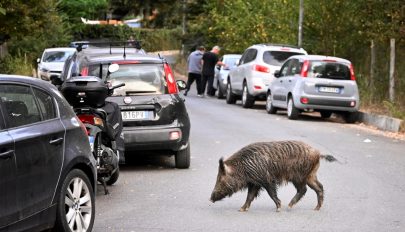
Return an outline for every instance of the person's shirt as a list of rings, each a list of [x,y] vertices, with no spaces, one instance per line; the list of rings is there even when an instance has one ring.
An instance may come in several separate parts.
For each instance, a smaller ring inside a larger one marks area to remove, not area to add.
[[[201,70],[202,66],[201,64],[201,60],[203,56],[203,54],[201,51],[197,50],[196,50],[189,55],[188,60],[188,72],[191,73],[201,74]]]
[[[202,58],[203,62],[202,73],[204,75],[215,75],[215,67],[218,61],[218,57],[215,53],[211,52],[205,52]]]

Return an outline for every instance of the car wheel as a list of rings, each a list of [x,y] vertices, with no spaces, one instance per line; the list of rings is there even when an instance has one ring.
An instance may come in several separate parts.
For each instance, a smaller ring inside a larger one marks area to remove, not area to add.
[[[246,83],[243,84],[242,101],[242,107],[245,108],[252,108],[254,104],[255,100],[253,96],[249,94],[248,90],[247,85]]]
[[[328,111],[320,111],[321,117],[324,118],[330,118],[332,114],[332,112]]]
[[[358,117],[358,112],[346,112],[342,114],[343,118],[344,119],[346,123],[355,123],[357,121]]]
[[[224,94],[220,85],[219,80],[217,85],[218,87],[218,97],[217,95],[218,99],[223,99],[225,95]]]
[[[92,186],[89,179],[85,173],[77,168],[69,172],[62,184],[61,191],[57,203],[57,209],[56,222],[54,230],[57,231],[67,231],[71,232],[76,231],[91,231],[94,223],[95,213],[95,197]]]
[[[235,104],[236,102],[236,98],[235,94],[232,93],[231,83],[228,80],[227,88],[226,99],[226,103],[231,104]]]
[[[270,91],[267,95],[266,102],[266,111],[270,114],[276,114],[277,112],[277,108],[273,106],[272,101],[272,97]]]
[[[119,168],[118,166],[116,170],[106,182],[107,185],[113,185],[118,180],[119,176]]]
[[[175,156],[175,167],[180,169],[184,169],[189,168],[190,164],[190,142],[187,147],[188,148],[186,148],[182,150],[177,151],[177,153]]]
[[[293,120],[297,119],[299,115],[299,111],[294,105],[293,98],[291,97],[289,97],[287,105],[287,114],[288,118]]]

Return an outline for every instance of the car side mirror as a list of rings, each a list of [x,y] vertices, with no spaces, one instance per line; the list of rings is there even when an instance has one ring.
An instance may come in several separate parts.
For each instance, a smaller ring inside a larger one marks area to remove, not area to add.
[[[281,76],[280,70],[276,70],[274,73],[274,76],[277,78]]]
[[[109,73],[113,73],[119,70],[119,65],[114,63],[114,64],[109,65],[108,69]]]
[[[182,80],[176,80],[176,83],[180,91],[181,90],[182,90],[186,89],[186,82]]]
[[[40,63],[40,58],[37,58],[36,62],[37,60],[37,63]]]

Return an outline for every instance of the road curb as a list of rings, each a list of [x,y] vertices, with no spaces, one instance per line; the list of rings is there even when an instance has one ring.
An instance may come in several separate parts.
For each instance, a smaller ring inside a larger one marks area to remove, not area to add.
[[[359,119],[358,117],[359,122],[362,122],[368,125],[371,125],[377,127],[377,128],[382,130],[394,132],[398,132],[402,129],[405,129],[405,124],[404,120],[399,119],[386,116],[369,113],[363,112],[359,112]]]

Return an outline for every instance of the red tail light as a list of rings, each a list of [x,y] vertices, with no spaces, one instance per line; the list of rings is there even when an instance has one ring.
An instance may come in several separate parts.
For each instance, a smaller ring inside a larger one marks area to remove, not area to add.
[[[176,93],[178,93],[178,90],[176,82],[173,75],[172,71],[170,67],[167,63],[164,63],[164,69],[166,77],[167,84],[169,93],[171,94]]]
[[[94,116],[94,115],[85,114],[82,114],[78,115],[79,120],[83,123],[85,123],[93,125],[99,124],[97,122],[101,119],[99,118]]]
[[[253,67],[253,71],[254,70],[259,72],[270,73],[270,68],[266,67],[268,66],[258,65],[254,65]]]
[[[89,133],[87,129],[83,123],[82,122],[80,118],[76,116],[76,118],[83,132],[87,135],[89,135]]]
[[[306,77],[308,76],[309,62],[308,60],[305,60],[303,63],[301,71],[301,75],[302,77]]]
[[[353,66],[354,65],[350,64],[350,70],[351,80],[355,81],[356,80]]]
[[[88,76],[88,67],[83,67],[81,70],[80,75],[83,76]]]
[[[308,104],[309,101],[308,98],[304,97],[301,97],[300,100],[302,104]]]

